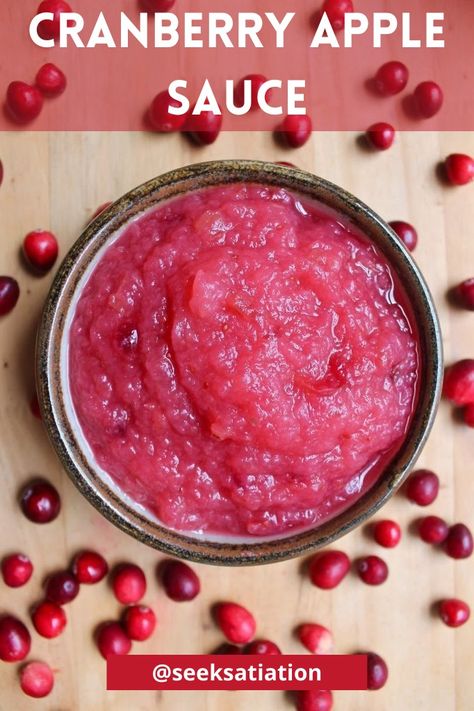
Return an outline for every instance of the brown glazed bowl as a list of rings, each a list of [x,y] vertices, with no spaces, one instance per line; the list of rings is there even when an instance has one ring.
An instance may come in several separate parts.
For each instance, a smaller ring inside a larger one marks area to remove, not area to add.
[[[90,223],[67,255],[58,272],[46,302],[37,343],[37,384],[43,419],[55,450],[70,477],[82,493],[100,512],[117,526],[144,543],[172,555],[200,562],[227,565],[241,565],[269,563],[304,554],[331,543],[368,519],[386,502],[405,479],[417,459],[429,433],[438,404],[442,375],[442,348],[440,330],[432,298],[416,264],[389,226],[367,206],[342,189],[312,174],[296,169],[258,161],[230,160],[198,164],[179,169],[153,179],[122,197]],[[184,533],[169,529],[143,510],[139,510],[98,468],[91,455],[87,455],[82,433],[75,419],[65,374],[68,328],[79,292],[91,268],[91,262],[124,224],[157,203],[196,189],[237,182],[250,182],[283,187],[314,199],[345,215],[371,239],[385,255],[401,279],[411,303],[420,334],[421,382],[418,403],[401,449],[369,491],[342,513],[310,530],[266,539],[243,539]]]

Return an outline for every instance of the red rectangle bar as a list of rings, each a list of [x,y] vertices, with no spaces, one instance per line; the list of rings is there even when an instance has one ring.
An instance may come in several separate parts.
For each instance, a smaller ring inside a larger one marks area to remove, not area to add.
[[[148,655],[112,656],[107,660],[107,690],[154,690],[158,689],[177,690],[301,690],[313,688],[336,690],[367,690],[367,655],[274,655],[270,656],[252,655]]]

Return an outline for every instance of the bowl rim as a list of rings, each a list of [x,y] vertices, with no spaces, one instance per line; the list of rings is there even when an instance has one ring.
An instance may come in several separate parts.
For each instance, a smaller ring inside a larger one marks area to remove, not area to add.
[[[177,557],[197,562],[224,565],[250,565],[276,562],[308,553],[328,545],[358,526],[375,514],[401,485],[413,467],[431,430],[440,396],[443,368],[441,331],[433,299],[418,266],[388,224],[363,202],[342,188],[320,177],[297,168],[256,160],[219,160],[185,166],[156,177],[129,191],[90,222],[66,255],[55,277],[44,306],[37,338],[36,357],[36,375],[38,395],[43,419],[48,435],[65,470],[78,489],[99,512],[119,528],[147,545]],[[74,291],[94,256],[122,226],[141,213],[164,200],[195,190],[230,183],[257,183],[282,187],[320,202],[348,217],[380,248],[401,280],[410,301],[419,332],[420,355],[423,359],[423,382],[411,423],[400,449],[368,491],[342,512],[316,527],[285,536],[249,542],[218,541],[194,537],[159,524],[132,508],[107,485],[87,460],[79,445],[67,416],[61,382],[60,358],[63,330]]]

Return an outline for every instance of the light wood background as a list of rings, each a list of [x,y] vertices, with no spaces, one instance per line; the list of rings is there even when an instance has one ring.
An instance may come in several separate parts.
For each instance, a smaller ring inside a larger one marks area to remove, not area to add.
[[[192,148],[183,137],[117,133],[0,134],[0,156],[5,168],[4,184],[0,189],[0,273],[14,275],[23,289],[16,310],[0,321],[0,531],[0,556],[19,549],[30,555],[35,565],[34,576],[27,586],[14,592],[0,583],[0,610],[10,610],[27,621],[29,606],[41,597],[41,581],[48,572],[66,566],[74,551],[87,545],[100,550],[110,562],[133,560],[144,566],[149,584],[145,601],[155,609],[160,623],[151,641],[133,646],[135,652],[196,653],[208,652],[222,640],[209,615],[210,604],[224,598],[247,604],[258,620],[258,635],[275,640],[285,652],[303,652],[293,635],[296,624],[312,620],[332,628],[338,653],[369,649],[384,655],[390,667],[390,681],[381,692],[336,692],[335,711],[471,711],[474,707],[474,620],[459,630],[448,629],[429,612],[433,602],[444,596],[458,596],[474,604],[474,572],[472,560],[455,562],[417,540],[407,528],[422,512],[398,495],[382,512],[404,525],[404,540],[397,549],[384,552],[360,529],[338,543],[351,556],[377,551],[391,567],[388,581],[381,588],[369,588],[352,575],[334,592],[317,591],[301,573],[301,560],[259,568],[241,569],[199,567],[203,592],[192,604],[176,604],[166,598],[154,574],[161,555],[126,536],[100,517],[73,487],[52,452],[41,424],[31,416],[28,403],[33,389],[34,332],[51,277],[34,278],[24,269],[17,253],[24,234],[37,227],[51,228],[59,237],[63,255],[96,207],[157,174],[186,163],[217,158],[288,159],[345,187],[373,206],[385,219],[408,219],[418,227],[420,241],[415,255],[433,291],[442,323],[447,361],[474,355],[474,314],[450,308],[445,296],[448,286],[474,274],[474,186],[447,188],[435,177],[434,164],[450,152],[474,152],[474,134],[439,134],[426,132],[400,135],[391,151],[372,155],[360,149],[353,134],[316,134],[306,147],[291,153],[275,146],[270,134],[223,134],[213,146],[204,149]],[[46,700],[32,701],[23,696],[17,685],[17,666],[0,663],[0,707],[2,711],[29,709],[60,711],[146,711],[157,708],[163,711],[282,711],[293,707],[282,692],[114,693],[105,691],[105,665],[92,643],[92,630],[100,621],[118,616],[119,608],[106,584],[82,589],[79,596],[67,609],[69,624],[63,636],[50,642],[33,633],[32,658],[47,659],[57,671],[54,693]],[[443,485],[438,499],[429,511],[474,526],[474,431],[454,421],[451,408],[444,403],[420,463],[438,471]],[[20,514],[16,499],[20,485],[37,473],[50,478],[62,494],[63,512],[55,522],[39,528]]]

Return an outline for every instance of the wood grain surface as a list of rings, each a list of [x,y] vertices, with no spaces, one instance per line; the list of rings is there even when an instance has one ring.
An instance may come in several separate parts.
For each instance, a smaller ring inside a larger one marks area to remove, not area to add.
[[[472,559],[456,562],[420,542],[408,529],[422,511],[397,495],[382,512],[404,524],[404,539],[397,549],[381,552],[391,568],[388,582],[379,588],[369,588],[352,575],[331,593],[315,589],[301,571],[302,560],[249,569],[199,567],[203,592],[192,604],[176,604],[166,598],[156,578],[156,566],[162,556],[114,529],[81,497],[62,470],[48,442],[41,423],[32,417],[28,403],[33,390],[34,334],[51,277],[33,278],[19,260],[19,247],[24,234],[37,226],[55,231],[64,254],[97,206],[155,175],[193,161],[234,157],[292,161],[341,185],[374,207],[386,220],[405,219],[417,225],[420,239],[415,255],[435,296],[443,329],[446,361],[474,355],[474,314],[454,309],[446,300],[447,287],[474,274],[474,187],[450,188],[439,183],[434,168],[438,160],[453,151],[474,153],[474,134],[407,133],[399,136],[393,148],[379,155],[363,151],[353,134],[317,133],[306,147],[290,153],[276,147],[270,134],[224,133],[212,147],[195,149],[182,137],[119,133],[20,133],[0,134],[0,156],[6,172],[0,192],[0,274],[14,275],[21,284],[21,299],[13,312],[0,320],[0,528],[0,556],[18,550],[29,554],[35,565],[34,577],[22,590],[9,590],[0,580],[0,611],[12,611],[27,622],[29,606],[41,597],[41,582],[47,573],[67,565],[74,552],[87,545],[100,550],[112,564],[128,559],[142,564],[149,580],[145,601],[155,609],[160,623],[151,641],[134,646],[135,652],[192,653],[208,652],[222,639],[209,614],[211,602],[227,598],[247,605],[258,619],[258,635],[274,639],[285,652],[303,652],[293,635],[296,624],[317,621],[333,629],[338,653],[372,649],[385,657],[390,667],[390,681],[381,692],[336,692],[335,711],[472,711],[474,704],[474,621],[459,630],[447,629],[431,612],[432,603],[445,596],[457,596],[474,603],[474,572]],[[31,658],[48,660],[57,671],[55,689],[48,699],[31,701],[18,690],[17,666],[0,663],[0,710],[113,711],[283,711],[293,706],[282,692],[150,692],[105,692],[105,664],[93,644],[92,631],[100,621],[118,616],[119,608],[106,584],[82,589],[79,596],[67,609],[69,624],[62,637],[49,642],[34,633]],[[429,511],[474,526],[474,431],[455,421],[451,407],[443,403],[420,463],[439,472],[443,488]],[[27,521],[18,510],[17,497],[20,485],[36,474],[47,476],[61,492],[63,508],[56,522],[40,527]],[[365,530],[356,530],[338,544],[352,556],[378,551]]]

